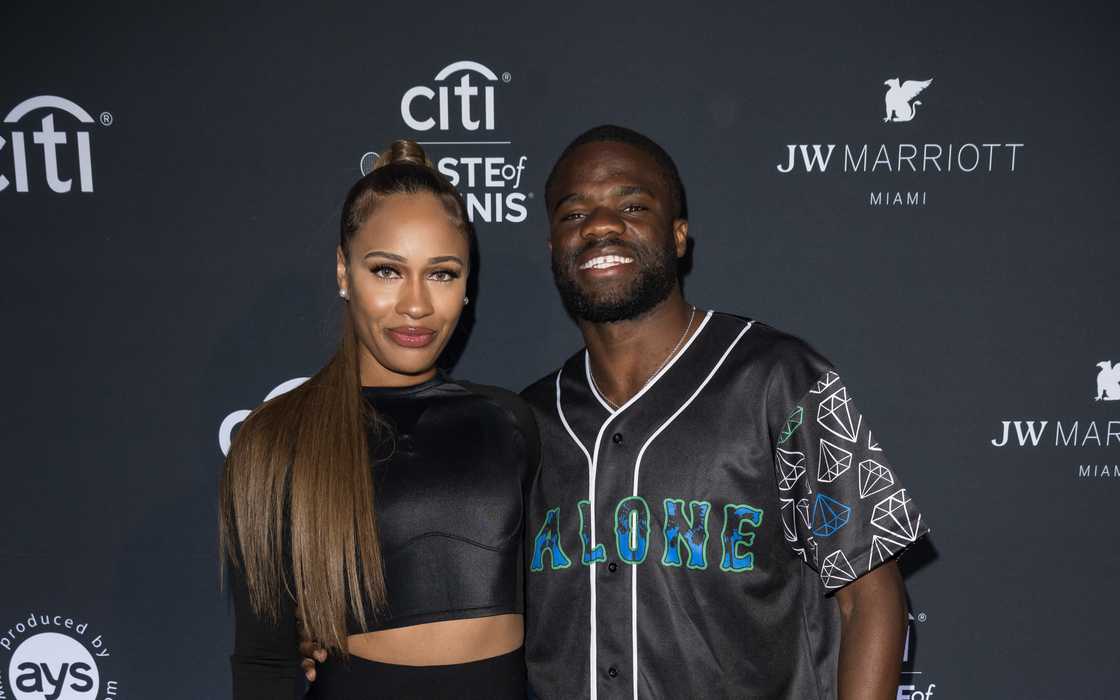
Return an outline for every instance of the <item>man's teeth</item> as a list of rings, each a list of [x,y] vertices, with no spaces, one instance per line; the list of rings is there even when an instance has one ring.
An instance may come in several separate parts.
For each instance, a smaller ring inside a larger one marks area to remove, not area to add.
[[[579,267],[580,270],[593,269],[605,269],[624,264],[628,264],[633,262],[633,258],[614,255],[597,256],[586,262]]]

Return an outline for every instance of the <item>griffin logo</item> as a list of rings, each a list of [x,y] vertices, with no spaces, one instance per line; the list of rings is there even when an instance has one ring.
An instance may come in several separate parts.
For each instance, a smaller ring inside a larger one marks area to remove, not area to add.
[[[890,78],[883,83],[889,87],[885,96],[885,105],[886,113],[883,122],[907,122],[913,120],[917,112],[917,106],[923,103],[914,99],[932,83],[932,78],[924,81],[909,80],[901,84],[898,78]]]
[[[1097,394],[1094,400],[1101,401],[1120,401],[1120,363],[1112,363],[1108,361],[1103,361],[1096,364],[1100,369],[1097,378]]]

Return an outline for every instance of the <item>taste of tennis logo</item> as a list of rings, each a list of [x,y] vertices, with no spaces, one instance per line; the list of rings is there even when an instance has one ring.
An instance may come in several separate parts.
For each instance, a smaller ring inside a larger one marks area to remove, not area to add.
[[[918,625],[923,624],[929,619],[925,612],[920,612],[915,616],[912,612],[908,612],[908,621],[903,652],[901,676],[896,695],[896,700],[933,700],[937,685],[926,677],[922,678],[924,672],[915,670],[916,663],[915,656],[916,640]]]
[[[910,139],[899,142],[867,143],[788,143],[776,168],[778,174],[792,176],[875,176],[873,188],[866,196],[867,205],[878,208],[897,207],[925,207],[930,201],[930,192],[924,188],[900,189],[899,185],[904,182],[909,187],[927,182],[929,177],[994,177],[1014,174],[1021,161],[1024,143],[1018,142],[947,141]],[[903,81],[897,76],[881,82],[888,88],[883,98],[885,110],[880,122],[891,124],[893,137],[911,132],[921,105],[924,113],[927,108],[917,97],[932,85],[933,78]],[[926,125],[930,120],[923,117],[922,124]]]
[[[72,617],[36,612],[32,612],[7,628],[0,639],[0,700],[99,700],[117,697],[120,691],[118,681],[110,679],[108,672],[113,655],[105,638],[91,629],[89,623]]]
[[[518,152],[508,137],[508,124],[499,118],[498,97],[504,84],[512,83],[513,77],[509,72],[497,73],[481,63],[468,59],[451,63],[439,70],[430,84],[416,85],[405,90],[400,103],[400,116],[406,127],[417,133],[410,136],[425,148],[441,173],[463,194],[471,222],[518,223],[525,221],[528,213],[526,201],[533,194],[522,191],[527,156]],[[363,175],[370,173],[378,153],[370,150],[360,158],[360,168]]]

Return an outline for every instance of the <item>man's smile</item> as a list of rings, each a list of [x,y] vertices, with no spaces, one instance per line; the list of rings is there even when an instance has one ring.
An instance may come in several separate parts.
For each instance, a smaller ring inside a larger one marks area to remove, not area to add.
[[[579,266],[579,271],[592,269],[601,270],[613,268],[622,265],[630,264],[634,262],[634,258],[618,255],[599,255],[588,260]]]

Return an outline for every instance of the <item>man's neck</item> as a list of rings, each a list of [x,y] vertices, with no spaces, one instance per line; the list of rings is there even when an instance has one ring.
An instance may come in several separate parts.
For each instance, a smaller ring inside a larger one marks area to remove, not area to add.
[[[620,406],[641,390],[652,376],[665,365],[673,353],[678,352],[698,326],[693,309],[683,298],[678,289],[650,311],[636,319],[611,323],[580,322],[580,326],[590,357],[591,369],[597,388],[612,405]]]

